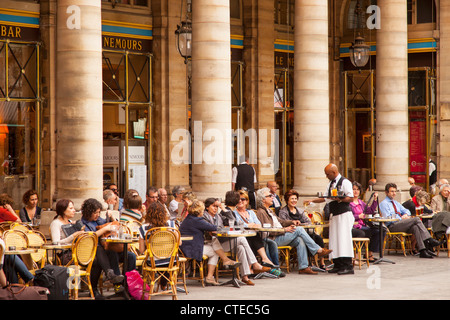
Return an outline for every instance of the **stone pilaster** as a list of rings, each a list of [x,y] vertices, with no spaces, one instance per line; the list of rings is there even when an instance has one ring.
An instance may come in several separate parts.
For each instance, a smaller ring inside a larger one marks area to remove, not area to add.
[[[57,171],[56,183],[57,187],[56,194],[57,199],[66,198],[73,200],[78,210],[84,200],[91,197],[102,200],[103,155],[102,150],[103,141],[102,118],[102,53],[101,30],[101,0],[58,0],[57,4],[56,51],[56,156]]]

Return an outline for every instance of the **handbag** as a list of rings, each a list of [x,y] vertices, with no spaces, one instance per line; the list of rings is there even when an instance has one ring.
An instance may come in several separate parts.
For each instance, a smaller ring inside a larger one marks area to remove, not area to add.
[[[83,222],[80,219],[73,224],[72,223],[66,224],[61,226],[61,228],[64,233],[66,237],[68,237],[74,233],[82,230],[84,226]]]
[[[0,300],[48,300],[49,289],[38,286],[27,286],[20,284],[8,284],[7,286],[0,288]]]
[[[124,245],[120,243],[109,243],[105,241],[102,241],[101,243],[105,250],[112,251],[119,253],[122,253],[124,249]],[[107,223],[97,226],[97,230],[101,229],[109,225],[115,225],[119,226],[121,224],[117,221],[115,221]],[[108,237],[110,234],[110,232],[106,232],[104,235],[104,237]]]

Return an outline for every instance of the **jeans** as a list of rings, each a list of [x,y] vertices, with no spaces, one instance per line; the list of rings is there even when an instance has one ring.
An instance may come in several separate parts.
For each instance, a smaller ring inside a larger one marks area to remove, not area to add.
[[[275,240],[278,246],[284,246],[288,245],[297,248],[298,265],[298,269],[301,270],[306,268],[309,266],[307,248],[311,252],[312,256],[316,254],[320,248],[314,241],[307,233],[304,228],[300,227],[296,227],[295,232],[287,232],[284,234],[276,237]]]
[[[265,250],[268,257],[274,265],[279,265],[278,245],[277,244],[275,241],[267,238],[263,240],[265,244]]]
[[[22,278],[25,283],[30,281],[35,278],[29,271],[27,267],[23,261],[16,255],[5,255],[4,259],[5,259],[3,267],[7,278],[10,283],[19,283],[18,274]]]

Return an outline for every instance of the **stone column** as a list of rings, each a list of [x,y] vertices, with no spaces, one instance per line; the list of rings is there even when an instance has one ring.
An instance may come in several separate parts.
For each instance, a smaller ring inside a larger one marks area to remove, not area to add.
[[[327,182],[324,172],[325,166],[330,162],[329,93],[329,69],[328,46],[328,0],[295,0],[295,38],[294,61],[294,188],[303,196],[315,195],[319,191],[323,191],[326,187]]]
[[[229,0],[194,0],[192,11],[192,26],[193,30],[192,53],[192,113],[191,132],[194,137],[193,142],[192,189],[199,199],[203,199],[212,196],[223,198],[226,192],[231,189],[231,88],[230,22]]]
[[[407,25],[407,0],[379,0],[381,28],[377,30],[376,57],[376,139],[376,177],[377,181],[376,190],[384,190],[385,185],[390,182],[396,183],[398,188],[402,191],[409,191],[408,176],[408,161],[409,157],[408,134],[408,59],[407,46],[408,42]]]
[[[450,2],[441,0],[439,7],[439,40],[438,63],[438,76],[437,78],[439,82],[438,87],[438,128],[439,138],[437,148],[438,157],[437,161],[438,173],[438,178],[450,178],[450,58],[448,54],[450,50]]]
[[[102,187],[103,159],[102,148],[103,142],[102,131],[102,54],[101,31],[101,0],[59,0],[57,4],[56,69],[56,150],[57,176],[56,181],[57,189],[56,199],[67,198],[73,200],[76,208],[79,209],[83,201],[88,198],[102,199]]]

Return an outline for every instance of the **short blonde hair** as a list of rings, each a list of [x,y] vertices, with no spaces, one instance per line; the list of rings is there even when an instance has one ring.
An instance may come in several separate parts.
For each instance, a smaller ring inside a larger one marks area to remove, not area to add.
[[[188,213],[193,216],[197,217],[201,215],[201,213],[203,213],[205,209],[205,206],[202,201],[195,199],[192,203],[188,208]]]

